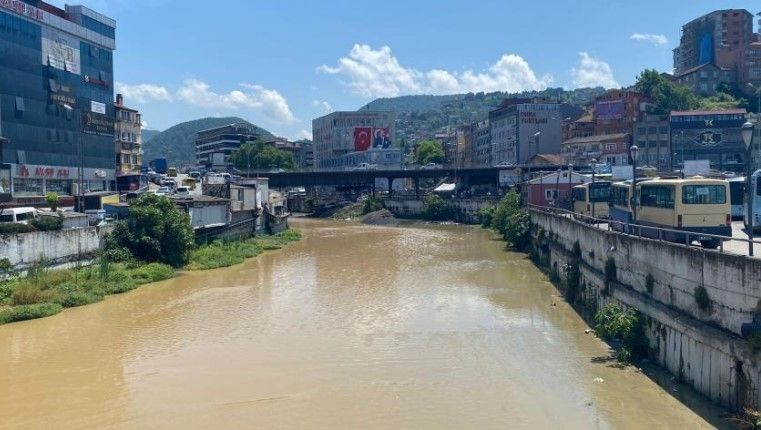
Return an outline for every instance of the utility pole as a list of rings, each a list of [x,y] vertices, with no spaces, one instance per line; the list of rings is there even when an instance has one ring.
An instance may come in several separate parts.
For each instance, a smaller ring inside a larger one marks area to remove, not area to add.
[[[745,201],[747,206],[747,220],[746,225],[749,242],[749,256],[754,257],[753,241],[754,237],[754,222],[753,217],[754,195],[753,191],[751,157],[752,151],[752,144],[754,127],[752,123],[746,121],[741,128],[741,133],[744,144],[746,148],[746,158],[745,162],[746,180],[746,197]]]

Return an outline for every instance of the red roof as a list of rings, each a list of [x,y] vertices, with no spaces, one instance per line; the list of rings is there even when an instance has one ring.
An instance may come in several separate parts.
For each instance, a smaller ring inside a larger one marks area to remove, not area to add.
[[[746,109],[729,109],[727,110],[700,110],[678,111],[672,111],[670,115],[673,116],[686,116],[709,115],[720,115],[739,114],[743,114],[747,113]]]

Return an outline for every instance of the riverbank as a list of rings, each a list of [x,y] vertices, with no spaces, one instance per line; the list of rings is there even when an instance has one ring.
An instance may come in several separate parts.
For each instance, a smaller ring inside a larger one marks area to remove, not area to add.
[[[143,285],[172,278],[181,273],[167,264],[134,262],[122,263],[113,263],[102,257],[94,266],[57,270],[48,270],[42,265],[29,269],[26,276],[9,279],[0,283],[0,324],[41,318],[57,314],[66,308],[81,306],[101,301],[108,295],[120,294],[137,288]],[[268,250],[277,250],[290,243],[302,239],[298,230],[287,230],[271,236],[261,236],[230,242],[217,242],[199,247],[191,252],[190,260],[184,269],[193,271],[227,267],[244,262],[248,258],[255,257]]]

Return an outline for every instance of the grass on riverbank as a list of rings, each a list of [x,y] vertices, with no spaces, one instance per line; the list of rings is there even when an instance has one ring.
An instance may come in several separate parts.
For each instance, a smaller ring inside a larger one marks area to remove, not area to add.
[[[103,258],[96,265],[87,267],[61,270],[48,270],[43,267],[34,267],[28,270],[27,276],[9,279],[0,283],[0,324],[45,317],[60,313],[64,308],[81,306],[103,300],[105,296],[123,293],[134,289],[141,285],[168,279],[177,275],[175,269],[166,264],[137,262],[125,263],[112,263]],[[185,267],[190,270],[204,270],[229,266],[240,263],[265,251],[279,249],[288,243],[300,240],[301,234],[296,230],[287,230],[272,236],[265,236],[230,242],[218,242],[200,247],[192,251],[190,263]]]
[[[190,258],[190,263],[186,266],[190,270],[206,270],[230,266],[241,263],[247,259],[258,255],[265,251],[279,249],[289,243],[300,240],[301,234],[296,230],[289,229],[271,236],[265,236],[255,237],[237,241],[226,242],[218,241],[208,245],[204,245],[192,251]]]
[[[167,265],[157,263],[135,266],[118,263],[112,263],[102,260],[98,265],[84,268],[60,270],[46,270],[42,268],[32,268],[26,277],[12,279],[0,284],[0,324],[49,316],[60,312],[63,308],[80,306],[100,301],[107,295],[123,293],[134,289],[143,284],[168,279],[175,276],[175,270]]]

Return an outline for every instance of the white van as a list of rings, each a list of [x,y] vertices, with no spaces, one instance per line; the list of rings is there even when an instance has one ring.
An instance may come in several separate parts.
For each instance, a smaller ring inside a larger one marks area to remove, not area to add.
[[[37,216],[37,210],[32,207],[22,207],[18,208],[8,208],[0,210],[0,222],[7,223],[19,223],[26,224]]]

